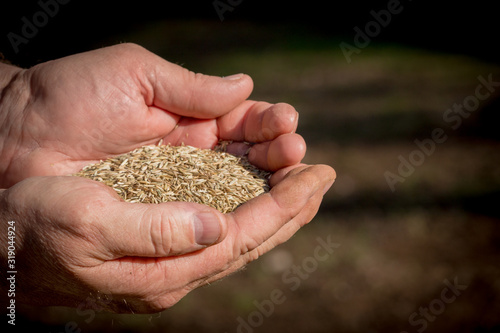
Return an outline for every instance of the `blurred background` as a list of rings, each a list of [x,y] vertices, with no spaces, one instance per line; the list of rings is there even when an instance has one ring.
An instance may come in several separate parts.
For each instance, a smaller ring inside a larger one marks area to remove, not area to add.
[[[286,243],[252,263],[245,270],[212,285],[194,291],[169,310],[153,315],[114,315],[97,311],[89,314],[66,308],[21,309],[17,319],[16,329],[36,328],[38,332],[421,332],[496,332],[500,330],[500,189],[500,133],[499,129],[500,59],[497,12],[486,1],[438,3],[427,1],[362,1],[337,3],[233,0],[173,2],[141,1],[59,1],[2,3],[0,18],[0,52],[13,63],[25,67],[59,57],[122,42],[135,42],[173,62],[197,72],[222,76],[242,72],[251,75],[256,85],[251,99],[292,103],[300,113],[299,130],[309,145],[305,163],[326,163],[336,168],[338,179],[326,196],[316,218]],[[27,21],[38,24],[35,29],[23,28]],[[321,246],[328,242],[336,245],[326,249]]]

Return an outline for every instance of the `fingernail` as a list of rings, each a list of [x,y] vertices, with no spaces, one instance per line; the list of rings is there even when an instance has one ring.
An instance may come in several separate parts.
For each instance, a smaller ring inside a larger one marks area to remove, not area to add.
[[[330,182],[324,187],[323,191],[323,195],[325,195],[331,187],[333,185],[334,181],[334,180]]]
[[[242,77],[243,77],[244,74],[242,73],[238,73],[240,74],[236,74],[228,76],[223,77],[223,79],[228,80],[238,80]]]
[[[214,243],[219,239],[221,232],[221,227],[219,218],[213,213],[208,212],[204,212],[196,215],[194,219],[195,240],[197,244],[202,245],[210,245]]]
[[[244,142],[242,143],[234,143],[230,146],[228,146],[227,151],[229,153],[238,156],[242,156],[247,155],[250,150],[251,146],[249,143]]]

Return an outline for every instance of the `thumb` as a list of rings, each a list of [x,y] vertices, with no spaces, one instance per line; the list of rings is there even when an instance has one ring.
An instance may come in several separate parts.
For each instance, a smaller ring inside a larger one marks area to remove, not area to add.
[[[149,80],[148,84],[153,90],[153,104],[157,107],[182,116],[206,119],[213,119],[229,112],[248,98],[253,90],[253,81],[248,75],[242,74],[237,74],[225,77],[211,76],[192,72],[178,65],[169,62],[159,57],[156,57],[156,64],[150,63],[153,75],[144,75]]]
[[[106,251],[113,259],[126,256],[145,257],[162,257],[178,255],[193,252],[222,241],[227,233],[226,219],[222,213],[212,208],[201,204],[181,202],[173,202],[158,204],[147,204],[120,202],[106,208],[107,220],[103,224],[103,244]]]

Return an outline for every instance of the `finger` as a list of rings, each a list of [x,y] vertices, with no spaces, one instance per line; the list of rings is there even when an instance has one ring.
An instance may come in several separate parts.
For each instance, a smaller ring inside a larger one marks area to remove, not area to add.
[[[204,149],[212,149],[218,142],[217,130],[214,119],[196,119],[187,117],[180,120],[177,125],[167,136],[163,137],[163,144],[180,145],[189,145]]]
[[[286,224],[299,214],[308,204],[309,200],[313,197],[316,192],[324,193],[325,188],[334,180],[335,174],[332,168],[324,165],[303,167],[295,173],[291,173],[280,182],[273,187],[269,193],[258,197],[241,206],[229,215],[234,219],[235,223],[238,227],[241,241],[240,248],[242,252],[250,251],[257,247],[271,237]],[[301,226],[310,221],[302,221],[298,224]]]
[[[100,232],[103,236],[102,241],[110,256],[107,260],[126,256],[143,257],[165,257],[189,253],[217,243],[224,239],[227,229],[224,215],[212,208],[200,204],[181,202],[174,202],[159,204],[150,204],[128,203],[121,201],[106,206]]]
[[[255,144],[250,150],[248,156],[250,162],[262,169],[273,171],[299,163],[304,158],[306,151],[306,145],[304,139],[299,135],[294,133],[282,135],[271,141]]]
[[[280,182],[285,178],[298,173],[309,166],[300,163],[295,165],[283,168],[273,173],[269,180],[269,186],[273,187]],[[335,181],[336,177],[336,171],[327,165],[326,167],[330,168],[333,173],[333,179],[324,186],[321,196],[323,196],[331,187]]]
[[[283,134],[295,132],[298,122],[298,113],[291,105],[283,103],[271,104],[264,102],[246,101],[230,112],[224,115],[218,119],[219,133],[220,137],[225,140],[257,142],[269,141]]]
[[[285,178],[301,171],[308,167],[308,165],[300,163],[294,165],[283,168],[278,170],[272,174],[269,180],[269,184],[272,188],[273,187]]]
[[[217,280],[224,276],[240,269],[245,265],[278,245],[283,243],[289,239],[304,225],[311,221],[318,211],[321,202],[326,189],[330,187],[334,180],[335,176],[334,170],[330,166],[319,165],[312,168],[306,165],[290,167],[287,173],[279,176],[284,178],[288,177],[290,181],[297,181],[299,177],[304,182],[304,173],[310,172],[315,173],[321,177],[326,177],[324,182],[319,182],[318,190],[314,191],[308,198],[306,202],[290,220],[286,222],[273,234],[267,239],[253,249],[247,245],[240,249],[243,249],[239,256],[222,271],[210,277],[207,281],[203,281],[203,283],[209,283]],[[280,196],[286,195],[288,191],[286,187],[281,188],[277,186],[275,197],[280,202]],[[248,248],[248,253],[243,251]]]
[[[144,56],[143,85],[146,89],[144,93],[146,103],[178,115],[203,119],[210,119],[218,117],[228,112],[236,107],[249,97],[253,89],[252,79],[248,75],[239,74],[223,77],[211,76],[192,72],[178,65],[169,62],[149,52],[144,50],[148,56]]]
[[[295,217],[259,246],[250,251],[241,255],[228,265],[224,269],[204,280],[197,281],[193,283],[193,288],[216,281],[230,274],[239,270],[247,264],[257,258],[264,253],[269,251],[278,245],[283,243],[289,239],[306,223],[312,220],[312,219],[316,214],[323,198],[321,191],[316,191],[314,195],[309,200],[307,205]]]

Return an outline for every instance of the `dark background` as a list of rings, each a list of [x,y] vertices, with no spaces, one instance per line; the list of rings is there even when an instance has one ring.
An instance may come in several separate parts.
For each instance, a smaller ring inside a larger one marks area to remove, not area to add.
[[[244,0],[231,12],[226,12],[224,22],[220,22],[212,1],[99,1],[86,1],[72,0],[68,4],[60,5],[58,14],[48,22],[27,45],[22,45],[18,54],[14,53],[6,37],[8,32],[20,33],[23,15],[31,20],[32,15],[41,9],[36,1],[6,1],[2,6],[0,19],[1,29],[1,49],[5,57],[22,66],[28,66],[50,59],[117,42],[113,37],[118,34],[135,29],[145,23],[157,20],[170,20],[177,19],[188,20],[201,19],[222,24],[242,20],[265,24],[275,24],[286,23],[314,32],[318,37],[331,38],[339,38],[345,36],[354,36],[353,27],[362,26],[372,19],[369,11],[387,8],[388,1],[344,1],[340,2],[298,1],[256,1]],[[499,59],[497,14],[490,2],[482,1],[445,2],[408,0],[400,2],[404,9],[400,14],[393,16],[391,24],[375,39],[379,42],[389,42],[471,55],[494,61]],[[254,45],[255,40],[239,40],[238,47]]]

